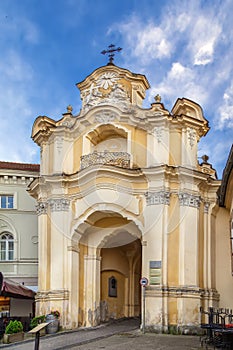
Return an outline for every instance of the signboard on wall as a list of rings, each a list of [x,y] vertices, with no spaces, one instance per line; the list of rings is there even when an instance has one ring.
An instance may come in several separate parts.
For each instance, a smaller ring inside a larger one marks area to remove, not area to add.
[[[161,280],[161,276],[162,262],[160,261],[150,261],[149,269],[149,273],[150,285],[159,285],[163,282]]]

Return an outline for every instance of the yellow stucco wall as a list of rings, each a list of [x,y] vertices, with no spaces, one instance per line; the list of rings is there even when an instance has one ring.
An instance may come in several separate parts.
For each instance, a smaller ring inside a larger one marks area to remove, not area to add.
[[[127,316],[125,313],[125,289],[126,280],[124,275],[116,271],[112,270],[108,271],[103,271],[101,274],[101,302],[106,302],[107,306],[107,312],[108,318],[119,318]],[[116,278],[117,282],[117,297],[109,297],[108,294],[108,281],[110,277],[112,277],[113,276]]]
[[[220,208],[216,218],[216,248],[215,246],[216,254],[216,287],[220,295],[220,307],[233,309],[233,302],[232,293],[233,287],[232,264],[231,246],[230,237],[230,229],[229,214],[228,210],[224,208]]]
[[[168,321],[170,325],[176,325],[177,323],[177,299],[173,298],[169,298],[171,299],[168,299]]]
[[[176,130],[171,130],[170,137],[169,156],[169,164],[172,165],[180,165],[181,163],[181,135],[180,131]]]
[[[74,151],[74,156],[73,163],[74,173],[78,171],[80,168],[80,162],[82,154],[82,138],[80,137],[75,140],[73,145]]]

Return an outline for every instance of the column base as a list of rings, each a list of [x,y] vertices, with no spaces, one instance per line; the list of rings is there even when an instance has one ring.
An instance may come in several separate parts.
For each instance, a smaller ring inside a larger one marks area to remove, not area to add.
[[[41,291],[37,292],[35,300],[36,304],[36,314],[37,316],[50,314],[51,310],[52,311],[58,310],[60,314],[60,324],[62,328],[67,329],[71,329],[71,322],[69,310],[69,300],[70,292],[67,290],[63,289],[61,290],[57,290]],[[77,316],[77,323],[78,321],[78,314]]]

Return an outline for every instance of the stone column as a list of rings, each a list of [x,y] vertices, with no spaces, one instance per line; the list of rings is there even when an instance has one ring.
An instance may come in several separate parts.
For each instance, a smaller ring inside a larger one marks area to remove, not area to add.
[[[193,332],[199,325],[200,292],[199,283],[199,224],[198,226],[199,216],[200,196],[184,192],[179,192],[180,212],[180,233],[179,256],[179,286],[176,292],[177,296],[177,307],[178,311],[177,318],[177,326],[185,332],[187,327],[187,332]]]
[[[68,230],[69,226],[69,200],[64,198],[48,199],[48,216],[47,214],[48,226],[47,241],[40,239],[42,245],[43,245],[41,249],[46,249],[46,253],[42,253],[40,258],[41,260],[41,265],[45,268],[39,272],[41,281],[46,279],[46,282],[41,282],[43,285],[38,295],[43,301],[43,313],[47,314],[52,310],[58,310],[61,315],[61,325],[64,327],[69,327],[69,321],[67,317],[67,312],[69,307],[70,291],[66,280],[67,270],[66,272],[67,242],[67,238],[69,234]],[[45,226],[45,222],[43,226]]]
[[[50,259],[50,234],[48,231],[48,227],[47,206],[47,202],[39,202],[36,207],[37,212],[38,216],[38,252],[38,259],[39,263],[38,268],[39,266],[38,273],[38,289],[41,290],[47,290],[48,287],[49,289],[49,281]]]
[[[187,286],[199,286],[198,257],[199,259],[198,244],[199,229],[198,222],[199,216],[200,196],[182,192],[179,194],[180,208],[180,236],[179,259],[180,262],[179,267],[179,284]]]
[[[164,256],[166,260],[167,252],[167,247],[166,249],[167,240],[164,236],[164,232],[166,231],[165,220],[164,215],[167,215],[167,208],[170,202],[170,192],[163,190],[158,191],[151,191],[146,194],[146,204],[147,204],[144,215],[145,219],[145,231],[142,238],[142,276],[148,278],[150,285],[146,289],[146,327],[151,327],[158,331],[162,331],[164,322],[163,315],[164,315],[163,306],[163,296],[162,292],[163,278],[163,272]],[[150,266],[154,266],[152,265],[161,264],[161,272],[160,281],[156,282],[150,281]],[[167,265],[165,261],[165,271],[167,270]],[[165,272],[165,279],[167,280],[167,272]],[[165,240],[165,252],[164,249],[164,238]]]

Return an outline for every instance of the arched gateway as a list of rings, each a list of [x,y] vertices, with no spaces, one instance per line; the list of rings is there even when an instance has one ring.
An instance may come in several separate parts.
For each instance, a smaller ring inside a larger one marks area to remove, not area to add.
[[[81,271],[82,280],[79,282],[80,301],[85,294],[85,306],[81,303],[80,307],[81,311],[79,320],[80,324],[89,325],[95,325],[113,318],[118,318],[134,316],[139,316],[140,310],[140,293],[139,282],[141,274],[141,232],[133,221],[123,217],[121,213],[110,211],[98,211],[98,210],[89,215],[85,223],[80,225],[76,232],[79,232],[79,238],[75,235],[75,239],[79,241],[81,263],[79,267],[79,275]]]
[[[77,85],[81,92],[82,108],[78,115],[73,115],[71,105],[60,120],[56,121],[45,116],[38,117],[33,125],[32,138],[41,148],[40,177],[30,184],[30,194],[36,198],[39,228],[39,289],[36,300],[37,315],[46,313],[57,308],[61,314],[61,323],[64,328],[95,325],[105,320],[139,315],[141,300],[139,280],[141,276],[148,278],[149,284],[146,288],[146,328],[166,331],[171,327],[194,329],[199,323],[199,307],[217,304],[218,296],[215,290],[214,267],[211,248],[214,243],[211,235],[212,209],[215,204],[216,191],[218,186],[215,176],[215,172],[207,162],[197,163],[197,142],[209,131],[208,122],[203,116],[201,106],[184,98],[177,100],[171,112],[165,109],[158,95],[148,110],[141,107],[149,84],[145,76],[133,73],[111,63],[97,69],[83,81]]]

